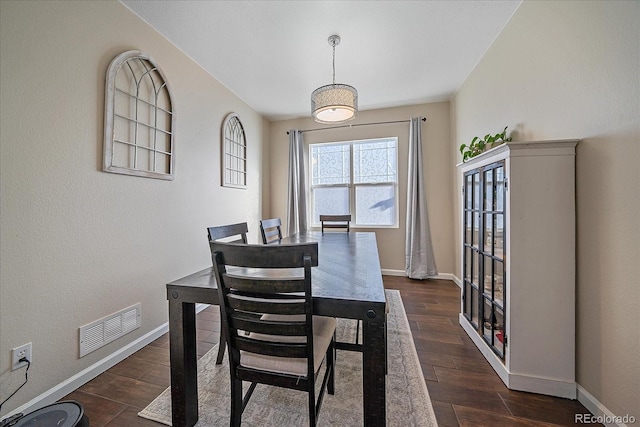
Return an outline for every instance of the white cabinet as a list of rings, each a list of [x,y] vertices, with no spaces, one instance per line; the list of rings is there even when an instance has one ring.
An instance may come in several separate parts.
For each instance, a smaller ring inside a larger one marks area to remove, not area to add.
[[[577,390],[575,380],[575,149],[578,140],[507,142],[457,166],[463,181],[462,210],[462,298],[459,322],[499,375],[508,388],[575,399]]]

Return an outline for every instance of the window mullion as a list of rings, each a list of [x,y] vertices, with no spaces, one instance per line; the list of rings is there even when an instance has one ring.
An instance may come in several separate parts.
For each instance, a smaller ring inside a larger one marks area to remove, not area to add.
[[[349,212],[352,216],[354,225],[357,225],[356,218],[357,218],[355,208],[356,207],[355,200],[355,192],[354,177],[355,173],[354,162],[355,157],[354,156],[354,145],[352,141],[349,145],[350,147],[350,169],[349,192]]]

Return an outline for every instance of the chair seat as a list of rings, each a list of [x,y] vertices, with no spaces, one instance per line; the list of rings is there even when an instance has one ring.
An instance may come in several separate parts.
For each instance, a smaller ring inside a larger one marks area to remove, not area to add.
[[[240,365],[246,367],[255,369],[292,375],[306,378],[307,374],[307,361],[303,358],[287,358],[271,356],[241,351]],[[333,337],[336,327],[336,319],[322,316],[313,316],[314,350],[314,372],[318,371]],[[261,317],[266,320],[282,320],[286,318],[294,318],[298,317],[303,321],[305,316],[265,315]],[[275,341],[274,336],[267,336],[256,333],[251,333],[249,338]],[[292,337],[282,336],[279,341],[286,342],[304,342],[302,337]]]

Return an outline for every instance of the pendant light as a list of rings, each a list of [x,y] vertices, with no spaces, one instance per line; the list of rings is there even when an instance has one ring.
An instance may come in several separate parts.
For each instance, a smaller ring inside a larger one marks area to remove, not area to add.
[[[353,86],[335,83],[335,48],[340,42],[340,36],[333,35],[328,38],[328,43],[333,47],[333,83],[328,85],[322,86],[313,91],[311,95],[311,102],[312,114],[316,122],[329,124],[344,122],[355,118],[357,114],[357,108],[358,95],[357,91]]]

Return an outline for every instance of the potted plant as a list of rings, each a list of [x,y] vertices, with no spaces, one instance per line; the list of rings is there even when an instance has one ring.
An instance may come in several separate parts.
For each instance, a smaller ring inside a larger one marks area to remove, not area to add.
[[[512,140],[512,137],[506,137],[507,126],[506,125],[502,132],[494,135],[488,134],[483,137],[485,138],[474,137],[469,145],[465,144],[462,144],[459,149],[463,157],[463,162],[464,162],[480,154],[486,150]]]

